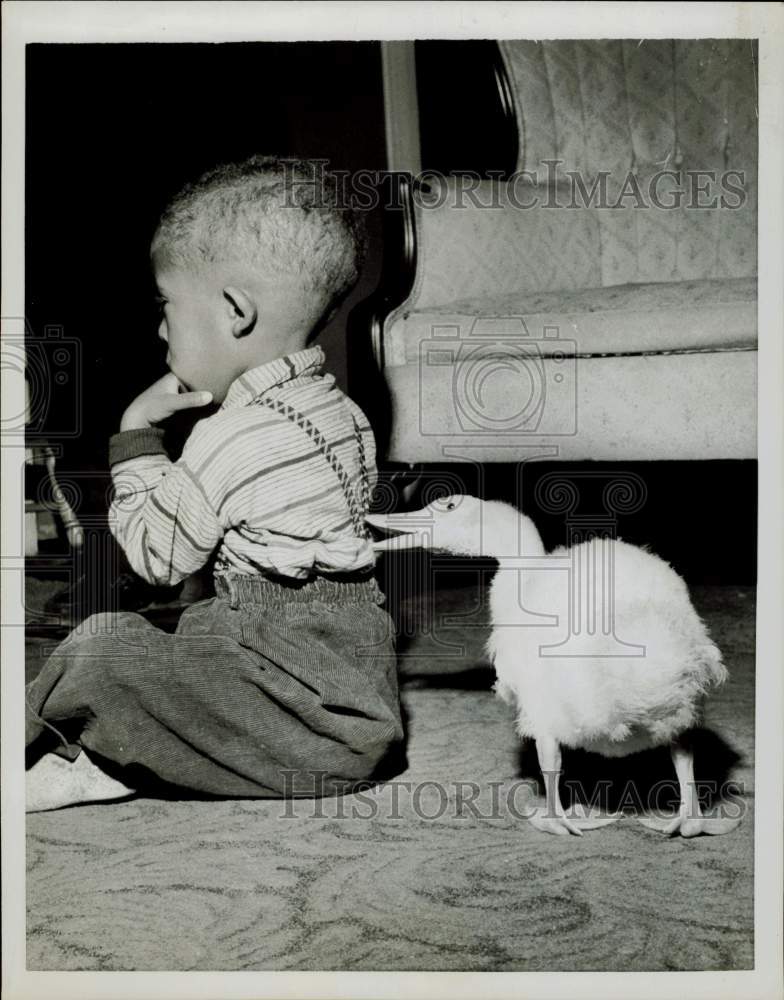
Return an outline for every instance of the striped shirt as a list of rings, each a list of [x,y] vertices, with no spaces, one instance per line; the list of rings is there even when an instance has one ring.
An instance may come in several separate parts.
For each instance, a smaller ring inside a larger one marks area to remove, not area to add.
[[[375,559],[370,541],[359,534],[376,474],[374,437],[364,413],[336,387],[334,377],[320,372],[325,356],[318,346],[249,370],[233,382],[219,411],[196,424],[178,461],[172,463],[162,446],[163,430],[156,428],[120,432],[111,439],[110,450],[114,495],[110,510],[110,528],[136,572],[152,584],[173,585],[204,565],[216,549],[215,576],[231,573],[273,575],[303,579],[316,574],[344,573],[371,567]]]

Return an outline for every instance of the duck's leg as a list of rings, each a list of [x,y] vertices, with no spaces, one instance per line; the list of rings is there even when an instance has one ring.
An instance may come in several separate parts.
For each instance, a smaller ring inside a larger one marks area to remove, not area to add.
[[[741,822],[740,817],[734,818],[720,816],[712,817],[705,816],[702,812],[694,778],[693,753],[690,746],[676,739],[671,746],[671,754],[679,784],[680,796],[680,807],[677,815],[671,819],[640,818],[643,825],[660,831],[669,836],[677,834],[689,838],[702,834],[719,835],[727,833],[735,829]]]
[[[571,815],[567,816],[561,802],[558,784],[562,768],[560,744],[555,739],[537,737],[536,742],[539,764],[544,779],[546,799],[544,809],[538,808],[529,818],[535,828],[547,833],[558,835],[573,835],[582,836],[582,831],[602,827],[617,820],[619,816],[603,816],[587,814],[580,810],[573,810]]]

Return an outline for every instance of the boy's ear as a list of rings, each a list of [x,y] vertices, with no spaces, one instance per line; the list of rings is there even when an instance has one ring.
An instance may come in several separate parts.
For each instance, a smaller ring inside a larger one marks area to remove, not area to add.
[[[228,286],[223,289],[223,296],[227,304],[232,335],[236,338],[244,336],[252,331],[256,323],[258,316],[257,306],[252,297],[246,291],[234,286]]]

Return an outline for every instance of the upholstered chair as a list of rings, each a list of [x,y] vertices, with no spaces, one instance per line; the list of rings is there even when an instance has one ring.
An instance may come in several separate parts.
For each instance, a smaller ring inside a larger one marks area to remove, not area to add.
[[[505,41],[499,42],[499,100],[505,101],[518,138],[517,172],[484,179],[423,173],[404,184],[412,281],[404,297],[377,318],[373,349],[392,403],[387,456],[392,462],[515,461],[523,457],[612,460],[750,458],[756,454],[756,183],[757,161],[756,49],[750,40]]]

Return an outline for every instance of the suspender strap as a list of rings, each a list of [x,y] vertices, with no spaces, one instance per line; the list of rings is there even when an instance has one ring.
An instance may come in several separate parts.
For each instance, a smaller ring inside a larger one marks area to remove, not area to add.
[[[370,536],[365,521],[365,515],[369,507],[370,489],[363,440],[356,420],[352,414],[360,471],[359,497],[354,488],[351,478],[340,461],[335,449],[319,430],[308,418],[293,407],[277,399],[260,396],[252,400],[253,404],[265,406],[282,415],[295,424],[309,437],[323,455],[336,475],[344,495],[356,535],[366,539]]]

